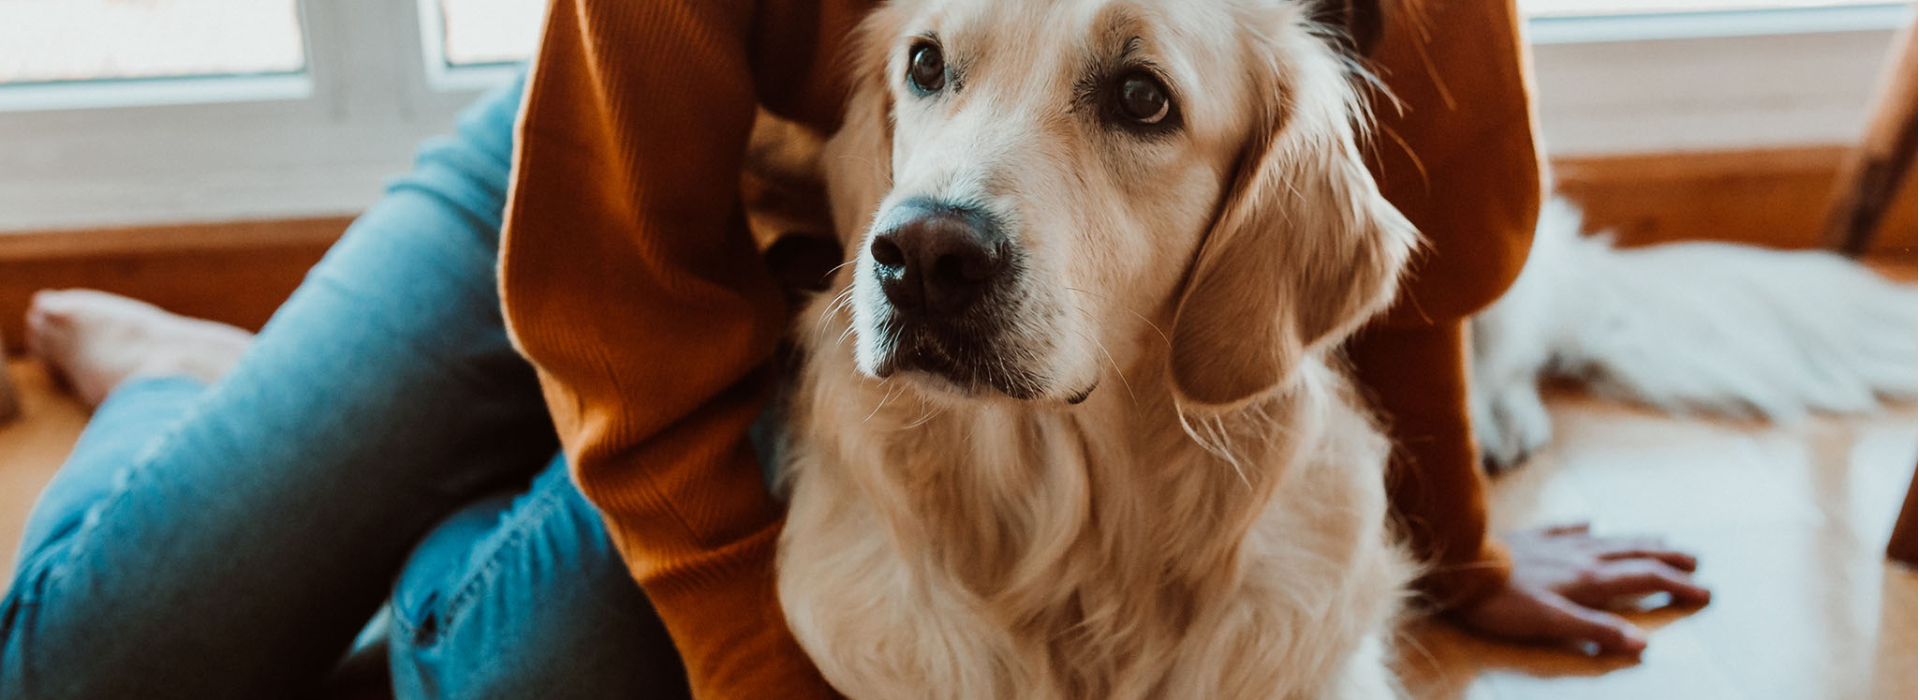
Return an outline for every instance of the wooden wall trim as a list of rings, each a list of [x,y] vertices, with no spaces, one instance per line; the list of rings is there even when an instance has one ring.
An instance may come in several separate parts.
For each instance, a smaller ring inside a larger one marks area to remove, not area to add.
[[[1835,179],[1850,149],[1834,146],[1779,149],[1556,159],[1552,165],[1557,190],[1583,207],[1589,231],[1610,229],[1622,244],[1639,245],[1682,240],[1718,240],[1792,249],[1824,248],[1824,223]],[[1915,242],[1914,183],[1911,171],[1868,251],[1869,255],[1913,258]]]
[[[352,217],[319,217],[306,219],[171,224],[158,226],[106,228],[98,229],[0,232],[0,262],[7,261],[199,250],[237,250],[267,247],[294,247],[332,244],[351,222]]]
[[[33,292],[41,289],[94,288],[142,299],[180,313],[217,320],[257,330],[300,282],[306,272],[342,234],[352,219],[328,217],[282,221],[194,224],[73,231],[0,233],[0,334],[9,353],[22,351],[24,313]]]

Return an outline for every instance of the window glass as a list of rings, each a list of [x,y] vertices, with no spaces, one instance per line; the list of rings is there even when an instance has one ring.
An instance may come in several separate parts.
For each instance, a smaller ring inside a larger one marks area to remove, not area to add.
[[[0,0],[0,84],[299,72],[304,69],[304,49],[294,0]]]
[[[1887,4],[1886,0],[1518,0],[1518,5],[1525,16],[1540,17],[1649,14],[1819,7]]]
[[[537,44],[545,7],[541,0],[438,0],[443,28],[444,62],[452,66],[512,62],[527,58]]]

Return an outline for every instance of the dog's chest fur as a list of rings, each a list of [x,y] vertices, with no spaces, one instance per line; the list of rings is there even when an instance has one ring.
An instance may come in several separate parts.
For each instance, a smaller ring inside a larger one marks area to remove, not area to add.
[[[844,354],[828,349],[811,357],[795,398],[789,469],[792,503],[780,561],[780,594],[795,633],[832,683],[854,698],[1057,699],[1321,697],[1392,612],[1405,571],[1385,536],[1381,476],[1385,443],[1346,398],[1341,379],[1316,362],[1294,390],[1240,419],[1226,434],[1241,456],[1237,467],[1205,451],[1183,431],[1166,390],[1164,379],[1149,372],[1099,389],[1087,403],[1072,409],[986,401],[939,407],[860,377]]]

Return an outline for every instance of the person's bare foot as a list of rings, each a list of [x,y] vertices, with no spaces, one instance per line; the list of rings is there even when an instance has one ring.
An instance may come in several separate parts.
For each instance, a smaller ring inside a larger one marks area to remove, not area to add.
[[[117,295],[91,290],[37,291],[27,313],[25,342],[30,352],[39,358],[89,406],[98,406],[113,389],[128,379],[140,377],[188,376],[212,383],[233,366],[252,341],[252,334],[232,326],[173,314],[147,303]]]

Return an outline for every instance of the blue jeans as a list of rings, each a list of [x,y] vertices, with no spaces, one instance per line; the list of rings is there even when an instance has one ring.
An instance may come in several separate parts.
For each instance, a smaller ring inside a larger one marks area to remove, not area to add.
[[[670,639],[608,540],[602,521],[570,481],[532,367],[511,347],[503,327],[495,271],[519,83],[488,97],[462,115],[456,137],[426,143],[411,174],[396,181],[311,273],[228,375],[210,387],[182,378],[129,381],[102,404],[72,455],[35,505],[0,615],[0,698],[15,700],[306,697],[318,693],[371,617],[388,605],[387,650],[395,695],[401,698],[637,698],[685,696],[685,681]]]

